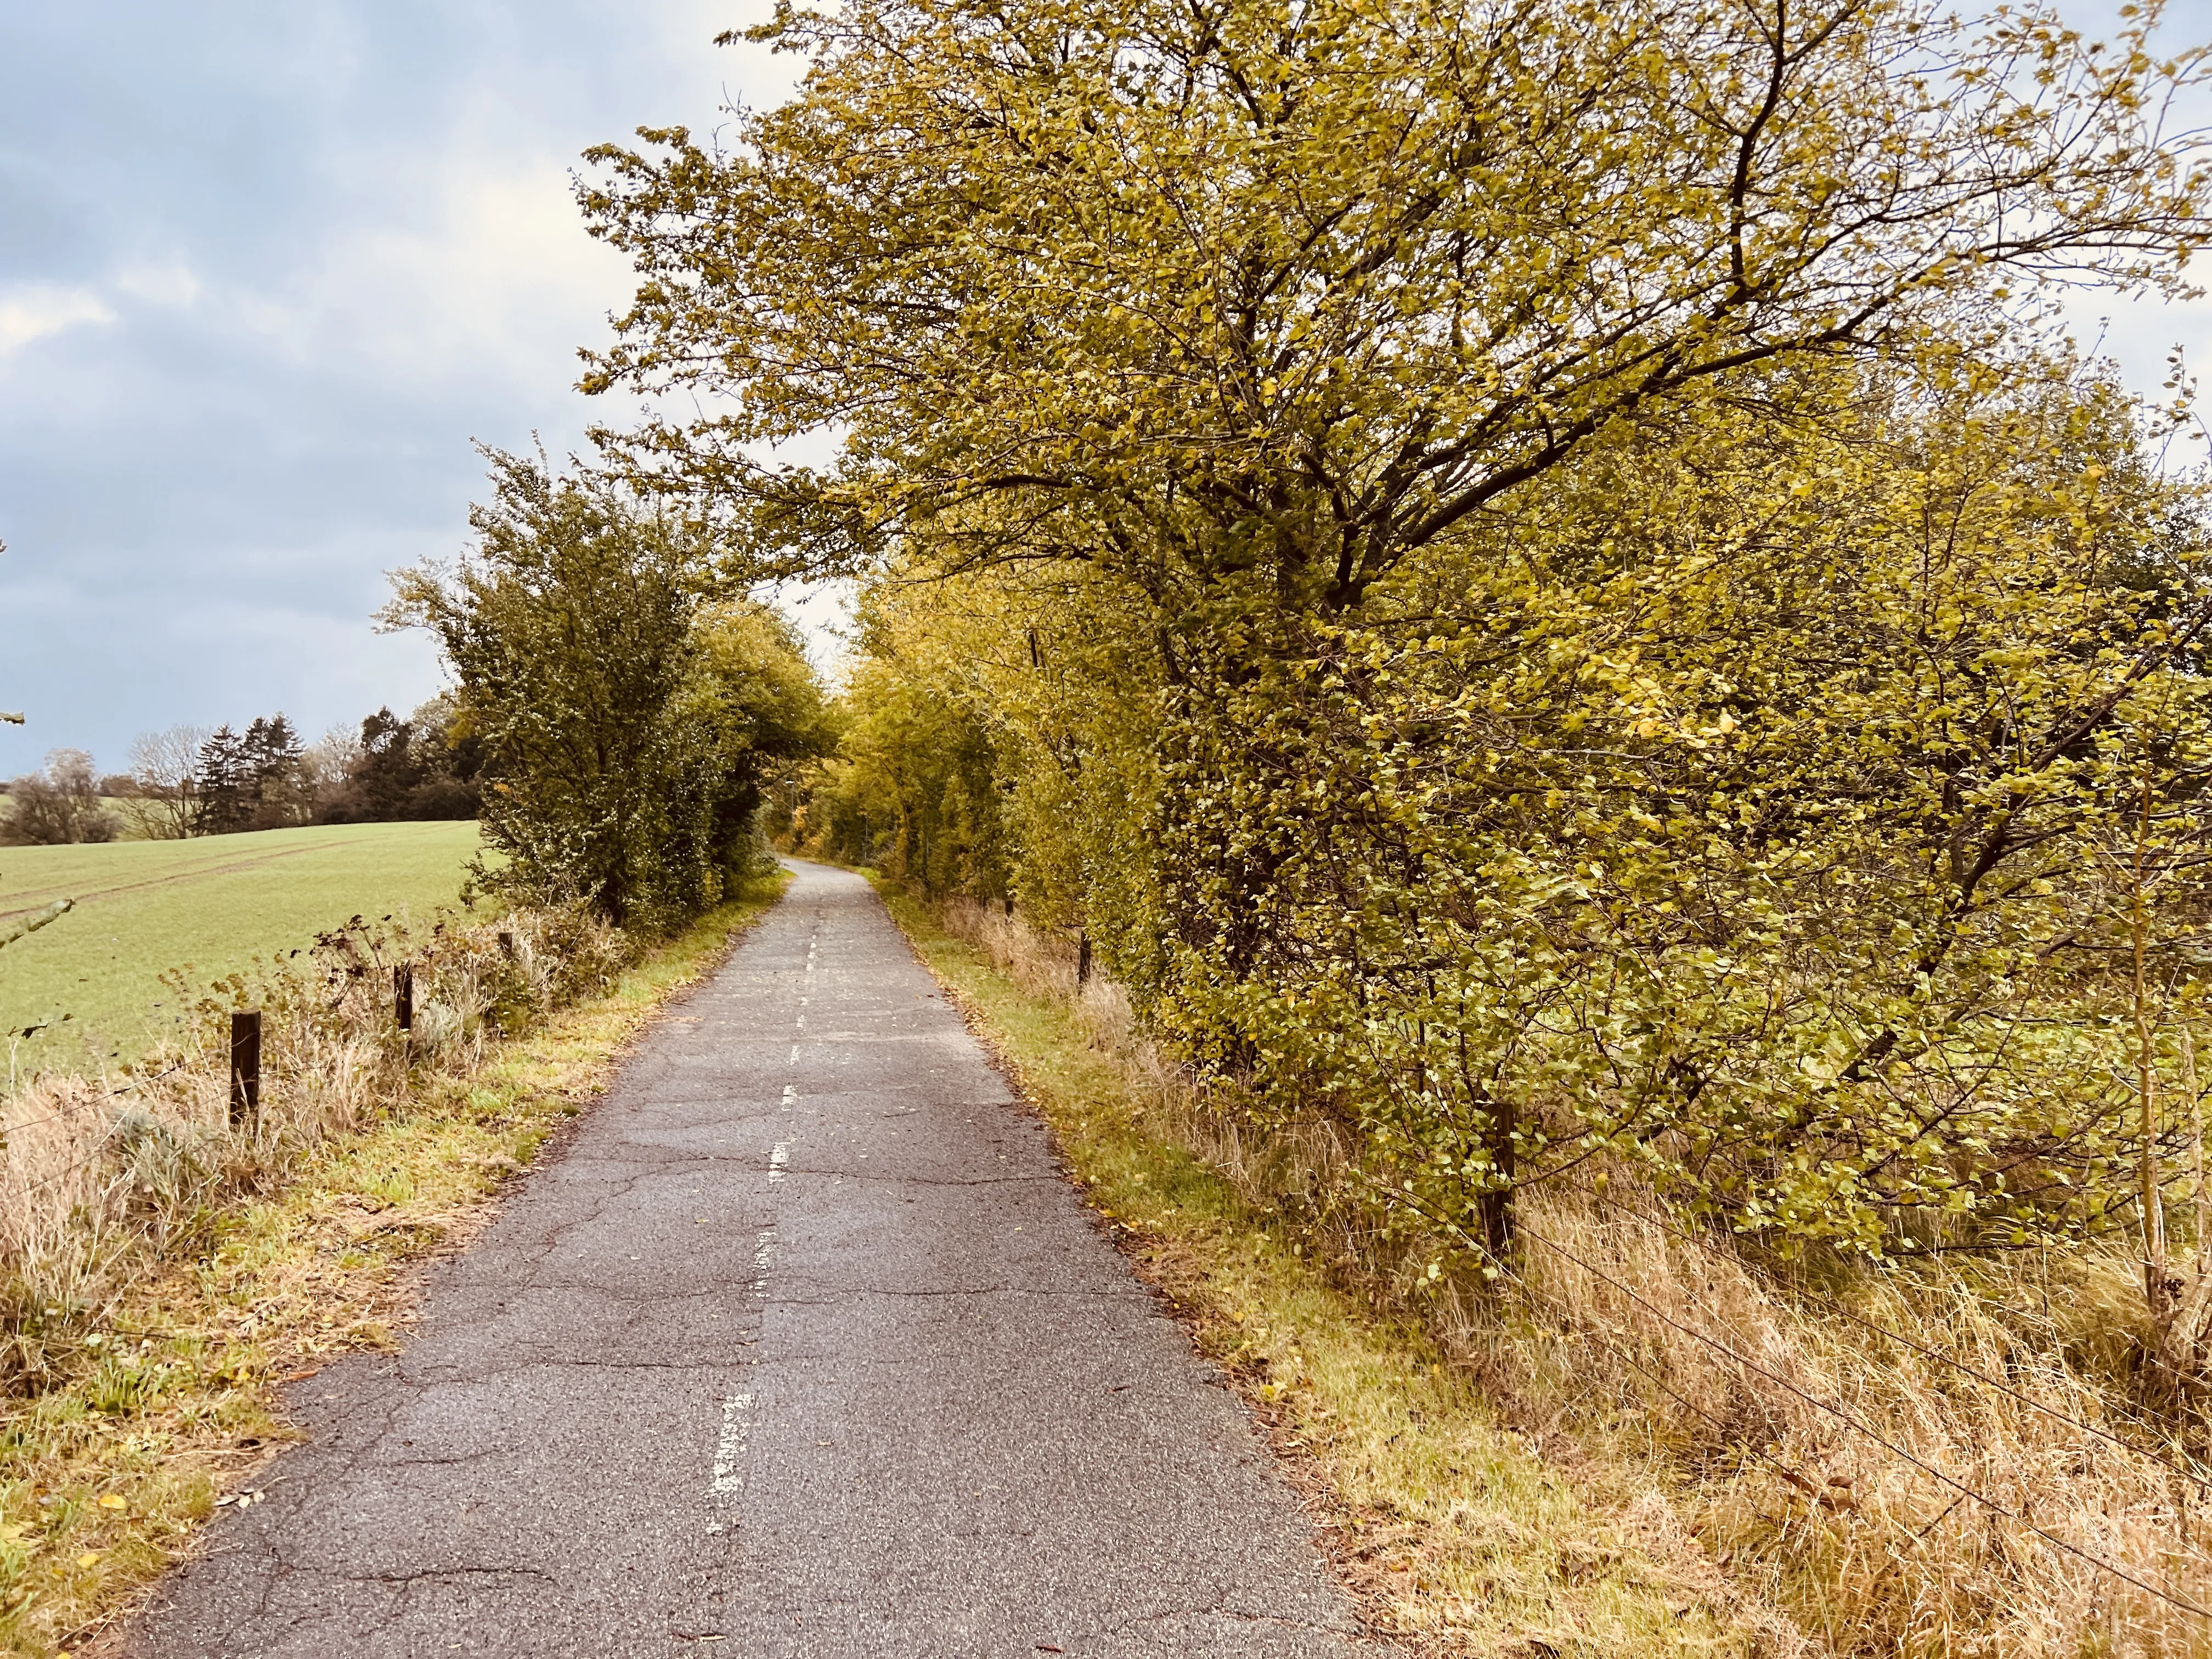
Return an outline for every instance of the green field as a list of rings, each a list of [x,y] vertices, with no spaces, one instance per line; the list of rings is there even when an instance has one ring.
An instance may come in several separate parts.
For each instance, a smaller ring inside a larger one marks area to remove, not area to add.
[[[204,984],[274,951],[295,948],[358,913],[375,921],[389,914],[422,918],[456,903],[466,863],[481,844],[474,822],[331,826],[238,834],[181,842],[132,842],[90,846],[0,848],[0,927],[64,896],[77,907],[42,929],[0,950],[0,1033],[15,1070],[131,1056],[145,1046],[154,1024],[173,1019],[159,976],[171,968],[186,969],[193,983]],[[48,1029],[27,1038],[21,1033],[44,1023]]]

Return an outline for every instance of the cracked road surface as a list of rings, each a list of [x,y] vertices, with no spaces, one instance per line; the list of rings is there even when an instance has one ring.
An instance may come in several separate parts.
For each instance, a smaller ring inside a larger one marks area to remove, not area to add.
[[[118,1644],[131,1656],[1351,1656],[1356,1626],[1243,1413],[1088,1221],[1045,1142],[860,878],[805,865],[787,894],[714,976],[653,1029],[561,1153],[525,1181],[471,1250],[437,1270],[404,1352],[345,1358],[289,1392],[310,1439],[267,1471],[264,1498],[212,1522],[209,1553],[171,1575]]]

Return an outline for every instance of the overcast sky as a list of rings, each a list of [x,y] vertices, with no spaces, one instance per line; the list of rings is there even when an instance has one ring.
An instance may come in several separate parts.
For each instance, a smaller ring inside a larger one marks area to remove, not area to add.
[[[711,41],[765,9],[690,0],[268,0],[257,3],[26,3],[0,4],[0,708],[26,710],[27,727],[0,726],[0,778],[29,769],[50,747],[80,745],[118,769],[134,733],[179,722],[239,722],[282,708],[311,736],[388,703],[403,711],[439,689],[440,672],[426,641],[373,631],[387,568],[459,550],[483,471],[470,440],[522,447],[538,430],[557,455],[615,409],[574,392],[578,345],[599,340],[629,291],[624,261],[585,235],[568,191],[581,149],[651,123],[712,128],[727,96],[763,103],[785,95],[793,60]]]
[[[575,347],[605,337],[605,318],[629,292],[622,260],[585,236],[568,192],[580,149],[651,124],[711,128],[726,96],[761,104],[785,95],[793,60],[709,43],[766,7],[688,0],[298,0],[246,3],[0,3],[0,708],[27,710],[27,728],[0,726],[0,779],[29,769],[52,746],[82,746],[117,769],[134,733],[185,721],[210,725],[283,709],[311,737],[386,703],[403,711],[439,688],[438,665],[424,640],[374,633],[386,568],[459,550],[482,471],[470,440],[520,447],[538,430],[556,454],[577,444],[589,418],[620,413],[574,394]],[[2185,338],[2200,367],[2212,365],[2212,309],[2136,308],[2121,313],[2108,341],[2142,391],[2155,391],[2166,348]],[[2212,0],[2185,0],[2170,12],[2178,33],[2212,37]],[[2087,328],[2112,306],[2092,299],[2079,308]]]

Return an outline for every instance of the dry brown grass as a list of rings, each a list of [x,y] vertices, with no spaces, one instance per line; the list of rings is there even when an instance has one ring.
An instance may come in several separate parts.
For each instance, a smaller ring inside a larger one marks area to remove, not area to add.
[[[85,1334],[96,1330],[120,1289],[149,1261],[203,1241],[236,1201],[276,1189],[313,1150],[335,1136],[354,1133],[420,1089],[473,1074],[497,1036],[525,1029],[609,978],[623,960],[621,936],[579,914],[537,911],[467,927],[443,922],[417,934],[357,925],[325,936],[317,946],[230,978],[195,1000],[180,980],[172,992],[191,1012],[170,1043],[123,1074],[37,1077],[0,1103],[0,1390],[31,1395],[82,1367]],[[228,1015],[248,1006],[264,1011],[260,1109],[242,1124],[229,1121]],[[392,969],[403,960],[413,965],[415,1016],[411,1034],[396,1026]]]
[[[193,1540],[217,1504],[250,1499],[269,1456],[295,1434],[282,1417],[279,1389],[348,1350],[392,1345],[392,1328],[410,1318],[415,1263],[463,1246],[489,1216],[489,1201],[602,1087],[623,1046],[665,1000],[721,957],[736,930],[772,902],[780,882],[719,909],[625,967],[614,934],[569,915],[525,917],[404,940],[359,934],[208,999],[188,1039],[154,1067],[158,1090],[118,1078],[41,1084],[51,1170],[79,1183],[67,1211],[27,1180],[14,1189],[17,1284],[47,1298],[19,1300],[14,1396],[0,1410],[0,1651],[39,1656],[78,1650]],[[228,1127],[223,1044],[229,1003],[260,1000],[272,1011],[262,1121],[237,1132]],[[181,1180],[147,1182],[143,1148],[101,1128],[129,1109],[147,1110],[188,1158]],[[416,1039],[402,1045],[387,1003],[390,958],[402,948],[417,963]]]
[[[1599,1457],[1641,1461],[1666,1470],[1694,1528],[1736,1578],[1774,1600],[1835,1651],[1856,1654],[2188,1655],[2212,1641],[2207,1620],[2154,1593],[2212,1604],[2212,1564],[2200,1519],[2212,1472],[2193,1455],[2194,1423],[2141,1407],[2130,1361],[2145,1350],[2135,1265],[2118,1246],[2033,1261],[1889,1273],[1832,1267],[1824,1284],[1805,1268],[1784,1277],[1664,1220],[1656,1202],[1619,1184],[1607,1197],[1570,1192],[1531,1194],[1517,1285],[1505,1299],[1456,1291],[1439,1302],[1435,1322],[1493,1395]]]
[[[1336,1279],[1378,1306],[1414,1316],[1457,1372],[1678,1579],[1702,1570],[1722,1579],[1709,1596],[1771,1652],[1803,1643],[1849,1655],[2181,1656],[2212,1651],[2212,1622],[2156,1595],[2212,1607],[2212,1558],[2202,1514],[2212,1495],[2202,1415],[2148,1403],[2141,1379],[2149,1342],[2137,1262],[2123,1241],[2069,1254],[1887,1271],[1834,1260],[1781,1267],[1747,1261],[1728,1240],[1681,1226],[1618,1170],[1603,1184],[1528,1192],[1515,1273],[1494,1285],[1482,1280],[1463,1242],[1365,1199],[1339,1131],[1320,1121],[1257,1127],[1230,1101],[1206,1098],[1137,1033],[1125,996],[1096,978],[1077,993],[1072,948],[993,909],[953,902],[941,920],[1030,995],[1066,999],[1091,1043],[1115,1054],[1150,1099],[1150,1116],[1257,1207],[1286,1221]],[[1413,1595],[1405,1623],[1424,1619]]]

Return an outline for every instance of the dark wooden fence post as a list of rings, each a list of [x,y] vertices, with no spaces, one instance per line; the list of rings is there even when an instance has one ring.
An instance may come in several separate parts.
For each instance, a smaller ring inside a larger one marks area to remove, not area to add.
[[[500,930],[496,935],[499,946],[504,957],[512,962],[516,958],[515,936],[512,931]]]
[[[262,1017],[260,1011],[234,1012],[231,1024],[229,1123],[235,1127],[245,1124],[259,1113]]]
[[[1086,931],[1079,934],[1077,973],[1079,988],[1087,982],[1092,973],[1092,947]]]
[[[410,1032],[414,1011],[412,968],[411,964],[400,964],[394,969],[395,1008],[398,1028],[404,1032]]]

